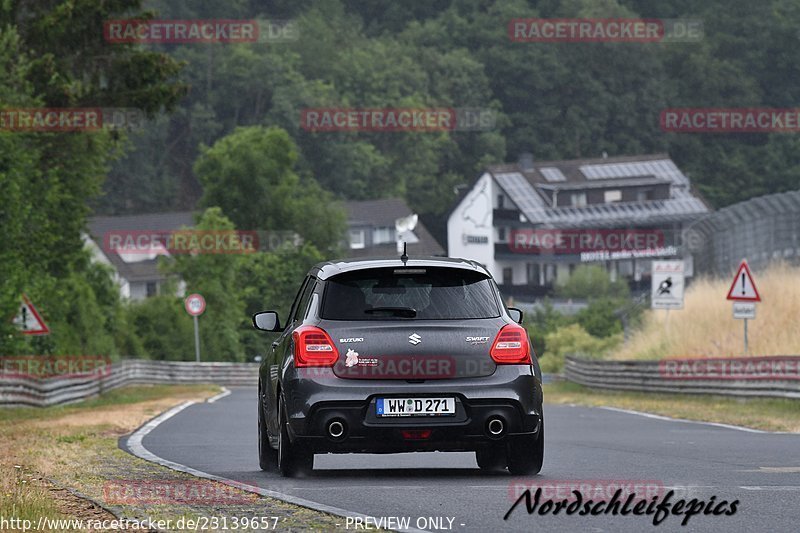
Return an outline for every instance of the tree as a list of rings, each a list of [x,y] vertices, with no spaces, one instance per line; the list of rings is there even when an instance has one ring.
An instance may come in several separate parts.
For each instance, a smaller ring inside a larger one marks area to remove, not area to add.
[[[103,275],[91,266],[81,240],[91,200],[98,195],[109,162],[124,147],[124,136],[107,132],[31,133],[0,130],[0,188],[3,192],[3,204],[0,208],[0,275],[4,281],[0,290],[0,316],[15,316],[23,292],[28,294],[51,325],[52,335],[36,339],[24,338],[5,320],[0,321],[0,353],[115,353],[113,320],[118,308],[105,297]],[[4,108],[57,107],[135,107],[149,113],[172,107],[186,90],[184,85],[170,81],[181,65],[162,54],[128,45],[111,47],[103,39],[102,21],[125,15],[138,16],[139,0],[108,3],[78,0],[67,2],[4,2],[0,4],[0,96]]]
[[[324,260],[323,255],[312,245],[307,243],[298,248],[287,245],[273,252],[252,254],[243,256],[237,265],[236,280],[237,289],[244,304],[242,332],[241,338],[244,351],[248,357],[262,354],[270,339],[265,333],[253,329],[250,318],[254,313],[267,310],[277,311],[282,322],[285,323],[292,303],[308,270],[315,264]]]
[[[234,130],[230,135],[218,140],[211,148],[204,148],[195,165],[195,172],[205,187],[201,205],[205,207],[218,206],[239,228],[249,230],[291,230],[327,253],[337,249],[344,236],[344,212],[333,200],[331,194],[323,190],[311,177],[301,178],[293,170],[297,159],[297,147],[284,129],[253,126]]]
[[[164,270],[169,273],[178,274],[186,284],[187,294],[197,292],[203,296],[207,304],[206,310],[200,318],[201,323],[207,325],[200,328],[202,350],[207,359],[219,361],[239,361],[242,354],[239,338],[239,329],[243,319],[243,306],[236,288],[236,266],[241,257],[235,254],[199,254],[176,255],[164,265]],[[205,210],[194,229],[198,231],[234,231],[234,225],[222,212],[220,208],[215,207]],[[175,303],[176,312],[183,312],[181,300],[176,298]]]

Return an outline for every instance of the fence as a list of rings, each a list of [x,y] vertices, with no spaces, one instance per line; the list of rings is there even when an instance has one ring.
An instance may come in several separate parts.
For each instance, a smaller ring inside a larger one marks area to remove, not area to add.
[[[720,276],[727,276],[733,273],[742,259],[746,258],[753,269],[761,269],[770,262],[778,259],[796,264],[800,263],[800,191],[791,191],[751,199],[722,209],[701,219],[684,231],[685,242],[694,259],[694,268],[699,273]]]
[[[745,397],[771,397],[800,398],[800,357],[760,357],[755,365],[761,364],[771,368],[778,364],[783,364],[783,370],[781,375],[767,373],[761,375],[757,372],[749,377],[740,379],[734,374],[710,376],[692,375],[676,376],[665,370],[665,361],[610,361],[590,360],[567,356],[565,360],[564,376],[568,381],[594,388],[649,392],[701,394],[714,394]],[[714,359],[720,368],[727,363],[729,368],[746,361],[742,359]],[[713,360],[697,360],[701,362]]]
[[[104,376],[49,378],[45,379],[22,377],[0,376],[0,406],[32,406],[43,407],[79,401],[125,385],[146,384],[176,384],[209,383],[232,386],[255,386],[258,380],[258,363],[207,363],[134,360],[126,360],[113,364],[109,373]],[[734,376],[703,377],[698,375],[677,377],[665,372],[664,361],[608,361],[590,360],[567,356],[563,375],[571,382],[595,388],[650,392],[704,394],[717,394],[746,397],[751,396],[800,398],[800,357],[758,357],[759,364],[772,365],[783,364],[783,376],[753,376],[747,379],[738,379]],[[713,361],[735,365],[744,359],[717,360]]]
[[[209,383],[234,386],[243,385],[255,386],[258,381],[258,363],[184,362],[137,360],[125,360],[112,364],[110,372],[103,376],[93,376],[40,378],[0,376],[0,406],[20,406],[24,405],[42,407],[78,401],[122,386],[136,384],[176,384]]]

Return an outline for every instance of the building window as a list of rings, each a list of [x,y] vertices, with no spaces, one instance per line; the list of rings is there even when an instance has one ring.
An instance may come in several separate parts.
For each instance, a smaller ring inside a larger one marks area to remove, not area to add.
[[[638,191],[637,192],[637,201],[641,202],[646,201],[652,200],[653,198],[653,190],[651,189],[643,189]]]
[[[506,267],[502,269],[502,275],[503,285],[512,285],[513,281],[513,269],[510,267]]]
[[[155,282],[147,282],[146,285],[146,296],[148,297],[152,297],[157,295],[157,283]]]
[[[362,228],[362,230],[349,230],[350,242],[350,249],[361,249],[365,248],[365,232]]]
[[[505,198],[503,194],[498,194],[497,197],[497,209],[503,209],[505,206],[505,201],[504,203]]]
[[[571,205],[574,207],[583,207],[587,205],[587,198],[585,192],[580,192],[576,193],[571,193]]]
[[[605,203],[609,203],[618,202],[622,200],[622,194],[621,190],[605,190],[604,193],[604,199]]]
[[[536,286],[540,286],[540,265],[537,263],[527,263],[526,265],[527,281],[528,285]]]
[[[395,242],[394,229],[389,227],[380,227],[373,230],[373,245],[376,245],[388,243]]]
[[[498,227],[497,230],[497,241],[501,243],[507,242],[507,240],[508,232],[506,227]]]
[[[634,273],[634,266],[632,260],[622,260],[618,262],[617,268],[619,276],[623,277],[628,278],[632,277]]]

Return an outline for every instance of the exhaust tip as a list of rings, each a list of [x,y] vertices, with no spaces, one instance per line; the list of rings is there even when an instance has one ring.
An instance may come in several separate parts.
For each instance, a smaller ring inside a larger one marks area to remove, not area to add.
[[[335,439],[339,439],[343,437],[345,433],[345,427],[343,422],[338,420],[332,420],[328,425],[328,433],[331,438]]]
[[[490,436],[495,437],[501,437],[505,430],[505,425],[503,420],[499,417],[494,417],[488,420],[487,426],[487,430]]]

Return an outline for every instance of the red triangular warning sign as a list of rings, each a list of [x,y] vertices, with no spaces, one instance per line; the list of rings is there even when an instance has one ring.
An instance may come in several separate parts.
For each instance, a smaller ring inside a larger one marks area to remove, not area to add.
[[[20,306],[18,313],[13,319],[13,323],[21,329],[23,334],[30,335],[45,335],[51,332],[35,308],[26,295],[23,295],[23,301]]]
[[[761,300],[746,260],[742,260],[727,296],[727,300],[746,301],[756,302]]]

